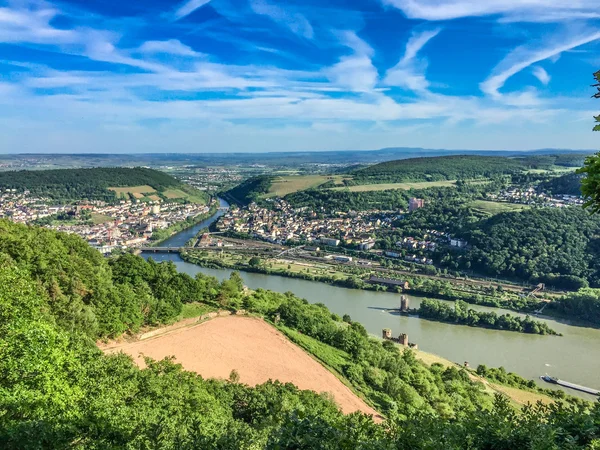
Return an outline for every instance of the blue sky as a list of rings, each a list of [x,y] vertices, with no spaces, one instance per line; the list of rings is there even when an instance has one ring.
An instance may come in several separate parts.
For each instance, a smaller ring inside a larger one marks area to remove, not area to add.
[[[600,112],[600,102],[592,99],[592,73],[600,69],[600,0],[190,0],[176,1],[78,0],[64,1],[0,0],[0,152],[199,152],[373,149],[390,146],[466,149],[596,148],[600,135],[591,132],[593,117]]]

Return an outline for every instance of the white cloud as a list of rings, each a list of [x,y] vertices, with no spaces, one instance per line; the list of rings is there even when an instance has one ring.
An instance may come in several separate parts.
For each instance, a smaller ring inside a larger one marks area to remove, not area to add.
[[[371,60],[374,54],[372,47],[363,40],[353,31],[336,32],[341,44],[353,50],[353,54],[348,56],[341,57],[338,63],[325,69],[324,72],[327,77],[334,85],[348,89],[357,92],[369,92],[374,89],[379,79],[379,75]]]
[[[551,78],[550,76],[544,68],[540,66],[537,66],[533,68],[533,74],[543,85],[547,85],[550,82]]]
[[[283,8],[277,5],[271,4],[264,0],[250,0],[250,6],[256,14],[267,16],[277,23],[283,25],[295,34],[303,37],[307,39],[312,39],[314,36],[314,30],[308,19],[301,14],[293,11],[288,8]]]
[[[509,78],[530,66],[536,63],[553,57],[567,51],[600,39],[600,31],[596,30],[572,35],[556,37],[550,42],[540,47],[532,47],[527,45],[521,46],[510,52],[493,70],[491,74],[485,81],[480,84],[480,89],[485,93],[493,97],[500,97],[501,95],[499,91],[504,85]]]
[[[588,19],[600,16],[600,3],[596,0],[460,0],[383,0],[385,4],[392,5],[403,11],[406,16],[413,19],[422,19],[434,21],[450,20],[465,17],[500,15],[506,21],[545,22],[558,22],[579,19]]]
[[[4,8],[0,8],[0,42],[11,43],[27,42],[31,43],[55,45],[63,43],[70,43],[75,41],[77,37],[77,33],[70,30],[64,30],[53,27],[50,23],[59,13],[57,10],[47,7],[37,7],[34,5],[29,8],[18,9]]]
[[[362,55],[356,55],[341,58],[339,62],[324,71],[327,77],[336,85],[344,87],[357,92],[364,91],[362,92],[370,91],[374,88],[378,80],[378,73],[376,69],[373,65],[369,57]]]
[[[181,19],[189,15],[198,9],[210,2],[210,0],[188,0],[179,6],[174,13],[175,20]]]
[[[166,41],[146,41],[139,47],[139,51],[143,53],[154,54],[167,54],[185,56],[196,56],[201,55],[188,46],[183,44],[178,39],[171,39]]]
[[[425,72],[427,65],[427,61],[417,59],[418,52],[433,38],[442,30],[439,29],[420,32],[414,32],[409,39],[407,43],[404,55],[398,63],[387,71],[384,81],[387,85],[402,87],[414,91],[425,91],[429,87],[429,83],[425,76]]]

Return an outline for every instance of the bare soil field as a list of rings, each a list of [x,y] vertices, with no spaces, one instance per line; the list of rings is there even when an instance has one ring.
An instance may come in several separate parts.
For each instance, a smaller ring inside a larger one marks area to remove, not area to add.
[[[329,371],[300,348],[288,340],[284,335],[261,319],[247,317],[229,316],[214,319],[195,326],[178,330],[149,339],[120,345],[104,350],[109,353],[122,351],[132,356],[138,365],[144,366],[143,356],[148,356],[159,360],[171,355],[187,370],[196,372],[206,378],[214,378],[227,379],[234,368],[239,373],[241,382],[252,386],[266,382],[270,379],[294,383],[299,389],[330,393],[344,413],[359,411],[379,417],[378,413],[355,394]]]

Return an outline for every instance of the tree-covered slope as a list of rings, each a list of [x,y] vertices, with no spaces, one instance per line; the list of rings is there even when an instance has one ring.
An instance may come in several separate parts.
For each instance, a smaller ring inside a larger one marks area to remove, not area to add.
[[[430,181],[460,179],[469,179],[485,177],[490,177],[501,174],[510,174],[520,172],[524,167],[520,160],[503,157],[464,155],[451,156],[415,158],[385,162],[364,168],[353,173],[354,181],[358,183],[383,183],[409,181]]]
[[[600,217],[594,216],[579,208],[544,208],[497,214],[490,218],[471,225],[469,231],[464,234],[472,248],[467,253],[458,259],[464,267],[473,268],[491,275],[510,276],[532,281],[541,281],[560,287],[574,289],[584,286],[587,282],[596,285],[600,282],[600,243],[598,239],[600,231]]]
[[[148,185],[160,192],[171,187],[178,187],[182,184],[178,180],[167,174],[156,170],[138,167],[139,168],[102,168],[80,169],[68,169],[33,171],[16,171],[0,172],[0,189],[16,189],[20,191],[28,190],[34,194],[58,200],[73,200],[82,199],[110,201],[116,199],[115,192],[108,190],[109,187],[128,187]]]
[[[544,182],[540,183],[539,188],[554,195],[568,195],[581,196],[581,182],[583,175],[576,173],[570,173],[549,180]]]
[[[246,296],[237,275],[220,283],[212,277],[178,274],[171,263],[158,264],[129,254],[105,260],[77,237],[0,221],[0,441],[4,449],[74,448],[97,449],[411,449],[479,449],[504,448],[575,449],[596,448],[600,442],[600,406],[540,406],[517,412],[501,397],[492,405],[482,386],[472,381],[463,369],[424,365],[409,351],[401,353],[396,346],[369,337],[360,323],[345,324],[321,305],[312,305],[292,295],[259,290]],[[193,301],[247,310],[269,318],[279,315],[282,325],[302,339],[310,339],[323,352],[337,355],[342,375],[383,410],[389,419],[383,426],[358,413],[345,417],[327,397],[272,381],[253,388],[222,380],[205,380],[169,360],[147,362],[147,369],[139,369],[127,355],[103,355],[94,344],[94,338],[119,334],[142,325],[172,321],[184,303]]]
[[[232,201],[242,205],[246,205],[259,199],[260,195],[267,193],[272,183],[272,177],[263,175],[250,178],[225,192],[224,195]]]

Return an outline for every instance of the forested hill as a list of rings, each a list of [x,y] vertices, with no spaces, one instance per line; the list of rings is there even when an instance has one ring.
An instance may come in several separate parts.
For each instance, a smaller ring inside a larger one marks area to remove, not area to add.
[[[259,199],[260,195],[267,193],[272,183],[272,177],[267,175],[262,175],[247,179],[238,185],[225,192],[224,195],[226,197],[231,201],[242,205],[246,205]]]
[[[565,175],[551,179],[547,181],[540,183],[539,187],[544,191],[555,195],[559,194],[581,196],[581,181],[584,175],[575,173],[570,173]]]
[[[292,295],[260,290],[245,294],[238,274],[222,282],[199,273],[195,278],[177,272],[173,263],[156,263],[131,254],[105,259],[78,237],[0,220],[0,441],[6,449],[74,448],[97,449],[289,449],[413,449],[417,450],[452,449],[597,449],[600,436],[600,404],[542,405],[517,412],[504,397],[497,397],[493,405],[482,384],[471,381],[466,370],[435,364],[426,367],[410,350],[401,353],[393,343],[371,338],[359,322],[345,323],[321,305],[312,305]],[[94,346],[94,339],[136,330],[141,326],[175,321],[185,303],[198,302],[219,307],[242,308],[269,319],[279,315],[282,325],[308,346],[334,358],[338,374],[370,399],[389,418],[384,426],[359,413],[344,416],[326,396],[271,381],[253,388],[230,381],[203,379],[171,360],[147,361],[147,369],[140,370],[126,354],[104,355]]]
[[[75,200],[82,199],[110,201],[116,199],[116,194],[107,188],[112,187],[150,186],[156,190],[161,191],[171,187],[177,187],[181,184],[178,180],[167,174],[156,170],[138,167],[139,168],[108,168],[68,169],[29,171],[16,171],[0,172],[0,189],[16,189],[20,191],[28,190],[33,194],[51,198],[57,200]]]
[[[353,172],[355,182],[375,182],[380,183],[410,181],[431,181],[461,179],[470,179],[495,176],[501,174],[510,174],[522,171],[524,167],[522,161],[505,157],[463,155],[449,156],[426,158],[417,158],[391,161],[378,164]]]

